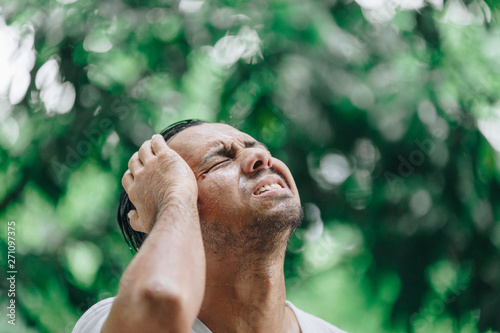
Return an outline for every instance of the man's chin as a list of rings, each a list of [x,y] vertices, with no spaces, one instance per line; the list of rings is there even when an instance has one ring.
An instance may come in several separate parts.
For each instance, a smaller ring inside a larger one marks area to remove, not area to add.
[[[252,255],[265,256],[285,249],[291,235],[301,223],[303,216],[303,212],[302,207],[297,203],[284,205],[270,210],[265,209],[254,216],[253,222],[238,231],[232,230],[226,226],[218,224],[208,223],[201,221],[202,231],[206,251],[222,258],[226,257],[231,254],[236,255],[236,251],[240,255]]]
[[[298,226],[300,226],[303,216],[303,210],[299,203],[293,203],[295,204],[278,205],[260,214],[254,219],[254,222],[251,228],[254,232],[256,228],[263,237],[266,235],[270,236],[284,234],[288,234],[295,231]]]

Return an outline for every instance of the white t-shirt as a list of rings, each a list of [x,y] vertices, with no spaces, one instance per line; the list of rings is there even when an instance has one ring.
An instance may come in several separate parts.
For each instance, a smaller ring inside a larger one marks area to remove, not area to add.
[[[115,297],[111,297],[103,300],[97,303],[87,310],[78,321],[73,329],[72,333],[100,333],[103,325],[111,309]],[[323,320],[301,310],[294,306],[291,302],[287,301],[286,304],[294,311],[300,326],[302,333],[346,333]],[[197,317],[192,327],[192,333],[212,333]]]

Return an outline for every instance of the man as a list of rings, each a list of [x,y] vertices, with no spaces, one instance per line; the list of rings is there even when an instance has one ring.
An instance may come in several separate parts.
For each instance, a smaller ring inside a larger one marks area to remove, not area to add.
[[[218,332],[301,332],[306,333],[343,332],[324,321],[300,310],[286,300],[283,266],[286,247],[291,234],[300,224],[302,213],[299,196],[293,177],[284,163],[273,157],[262,143],[228,125],[191,121],[185,121],[173,125],[163,133],[145,142],[129,161],[129,168],[122,178],[122,184],[133,206],[124,195],[118,212],[122,230],[128,242],[140,249],[122,276],[117,296],[97,303],[82,316],[72,332]]]

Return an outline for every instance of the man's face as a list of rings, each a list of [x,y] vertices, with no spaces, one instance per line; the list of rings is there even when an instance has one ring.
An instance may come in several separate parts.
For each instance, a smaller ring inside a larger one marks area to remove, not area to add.
[[[300,199],[294,180],[287,166],[279,160],[271,156],[266,147],[248,135],[239,131],[232,127],[224,124],[210,123],[187,128],[168,141],[169,146],[181,155],[192,169],[198,182],[198,203],[200,216],[202,224],[219,226],[233,233],[238,233],[247,228],[257,227],[266,230],[289,230],[301,216]]]

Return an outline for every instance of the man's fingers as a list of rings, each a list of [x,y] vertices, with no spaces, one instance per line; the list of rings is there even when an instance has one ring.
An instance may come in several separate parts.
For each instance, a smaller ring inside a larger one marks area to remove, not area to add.
[[[158,134],[156,134],[152,137],[151,142],[151,144],[152,150],[155,155],[159,155],[161,153],[169,150],[170,149],[162,136]]]
[[[139,153],[137,152],[133,154],[133,155],[130,159],[128,165],[129,170],[133,173],[137,171],[143,167],[143,165],[139,158]]]
[[[128,189],[132,186],[134,178],[133,175],[130,170],[127,170],[123,176],[122,179],[122,185],[124,188],[127,193],[128,191]]]
[[[139,150],[138,155],[139,158],[143,165],[145,164],[154,157],[154,153],[151,147],[151,140],[148,140],[144,142]]]

